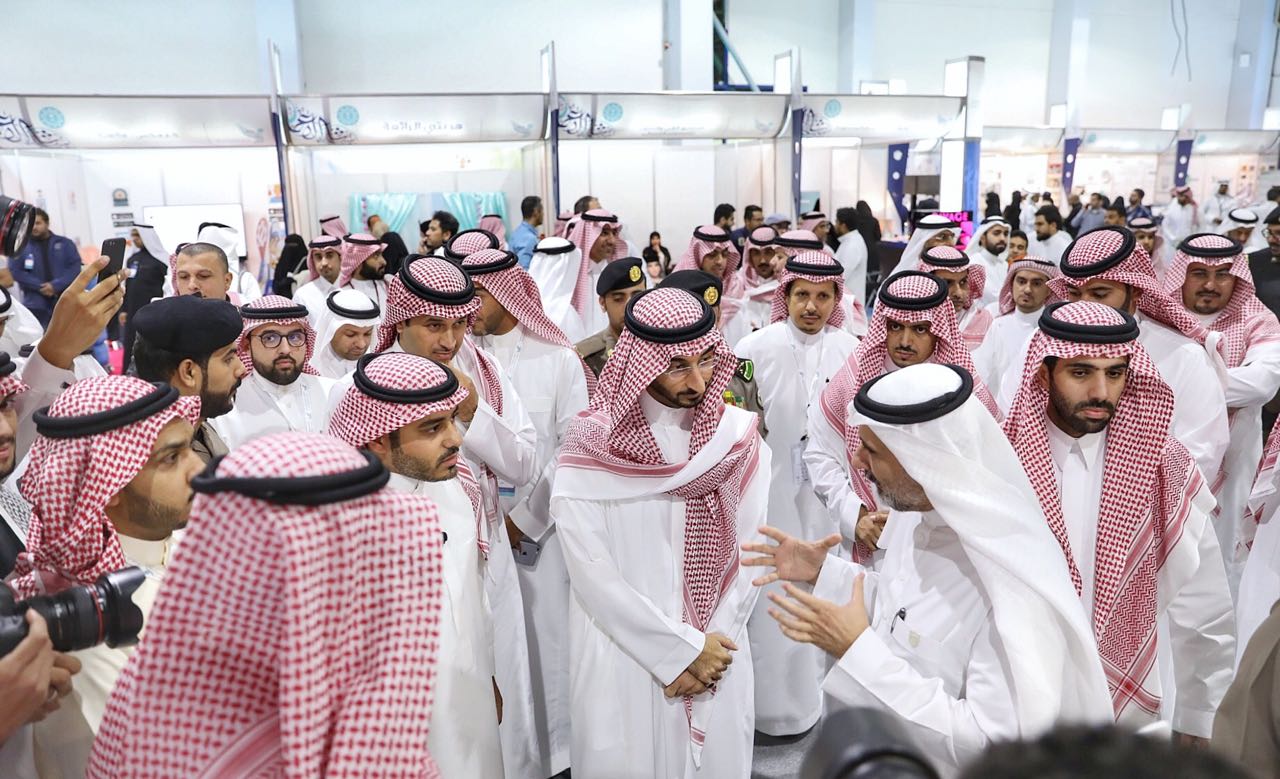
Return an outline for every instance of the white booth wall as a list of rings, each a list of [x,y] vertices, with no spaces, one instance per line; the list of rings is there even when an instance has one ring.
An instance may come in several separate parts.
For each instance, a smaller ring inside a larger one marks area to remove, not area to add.
[[[1082,150],[1076,160],[1073,181],[1074,188],[1087,194],[1099,191],[1109,198],[1126,197],[1133,188],[1142,188],[1148,195],[1148,204],[1167,202],[1168,183],[1162,188],[1167,191],[1161,196],[1161,180],[1172,181],[1172,168],[1161,158],[1167,155],[1152,154],[1092,153]]]
[[[810,138],[805,140],[802,157],[801,189],[819,192],[824,213],[834,222],[836,209],[855,206],[858,200],[865,200],[888,233],[887,224],[896,223],[896,211],[889,196],[887,186],[888,164],[888,147],[884,145],[861,146],[856,139],[820,139]]]
[[[1043,192],[1049,188],[1050,174],[1050,166],[1055,159],[1060,161],[1061,154],[1036,153],[1032,154],[983,154],[980,159],[979,180],[979,191],[984,194],[993,191],[1000,194],[1002,206],[1007,206],[1011,195],[1016,190],[1035,192]]]

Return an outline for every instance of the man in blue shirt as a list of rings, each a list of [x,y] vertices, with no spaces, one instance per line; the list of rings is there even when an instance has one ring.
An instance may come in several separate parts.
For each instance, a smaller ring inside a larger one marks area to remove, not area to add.
[[[1150,209],[1142,203],[1146,195],[1143,189],[1136,188],[1129,193],[1128,202],[1128,207],[1126,213],[1126,221],[1139,217],[1152,218],[1152,213]]]
[[[48,326],[55,305],[62,292],[75,280],[81,269],[81,258],[75,245],[70,239],[52,233],[49,227],[49,215],[38,207],[34,212],[32,234],[23,251],[8,260],[8,266],[22,292],[23,302],[44,327]]]
[[[528,270],[536,245],[540,239],[538,229],[543,224],[544,212],[541,198],[531,195],[523,198],[521,205],[522,221],[513,231],[508,241],[509,249],[517,256],[520,266]]]

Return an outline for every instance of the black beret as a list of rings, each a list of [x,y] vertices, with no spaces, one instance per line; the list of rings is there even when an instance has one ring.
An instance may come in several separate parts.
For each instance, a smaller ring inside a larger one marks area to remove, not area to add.
[[[1273,225],[1280,224],[1280,207],[1277,207],[1268,214],[1264,220],[1264,223],[1268,225]]]
[[[687,269],[673,272],[658,284],[658,288],[674,288],[686,290],[712,306],[718,305],[723,288],[721,279],[704,271]]]
[[[596,285],[596,294],[602,296],[610,292],[644,284],[643,260],[633,257],[629,257],[610,262],[601,273]]]
[[[175,296],[158,299],[145,305],[134,314],[132,323],[137,333],[153,346],[191,358],[207,355],[234,342],[239,338],[243,325],[239,310],[228,301],[207,299],[193,296]]]

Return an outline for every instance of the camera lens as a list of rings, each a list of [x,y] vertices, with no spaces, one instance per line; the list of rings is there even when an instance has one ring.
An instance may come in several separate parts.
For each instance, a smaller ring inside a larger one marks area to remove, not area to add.
[[[99,597],[102,608],[102,638],[109,647],[135,644],[144,623],[143,614],[132,599],[134,593],[146,578],[141,568],[131,567],[102,575],[94,585],[95,594]]]
[[[0,254],[9,257],[15,256],[25,245],[32,231],[34,207],[22,201],[0,195]]]
[[[53,648],[61,652],[82,650],[104,642],[112,647],[135,643],[143,625],[143,614],[131,597],[145,579],[145,573],[139,568],[132,567],[102,575],[94,584],[73,587],[54,595],[34,597],[15,604],[0,592],[0,657],[13,649],[28,632],[23,614],[29,607],[44,617]],[[0,584],[0,590],[7,592],[7,588]]]

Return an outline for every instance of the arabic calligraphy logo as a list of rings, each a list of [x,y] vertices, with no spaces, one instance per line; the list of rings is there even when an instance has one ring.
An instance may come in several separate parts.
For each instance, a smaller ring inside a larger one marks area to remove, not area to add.
[[[24,146],[31,146],[38,145],[28,123],[20,117],[7,114],[0,112],[0,142],[11,145]]]
[[[602,111],[602,118],[607,122],[614,123],[620,120],[623,114],[623,108],[618,102],[610,102],[605,105]]]
[[[336,116],[338,123],[349,126],[359,123],[359,112],[354,106],[348,105],[342,105],[337,109]]]
[[[584,138],[591,137],[607,137],[614,134],[614,129],[602,121],[596,121],[590,113],[578,105],[567,101],[561,96],[557,113],[557,125],[567,136]],[[618,106],[618,116],[621,117],[621,107]]]
[[[825,118],[818,115],[811,109],[807,107],[803,109],[802,130],[803,137],[809,137],[824,136],[830,133],[830,127]]]
[[[62,112],[54,106],[45,106],[38,111],[38,118],[42,125],[48,128],[56,130],[61,128],[65,123],[65,118]]]

